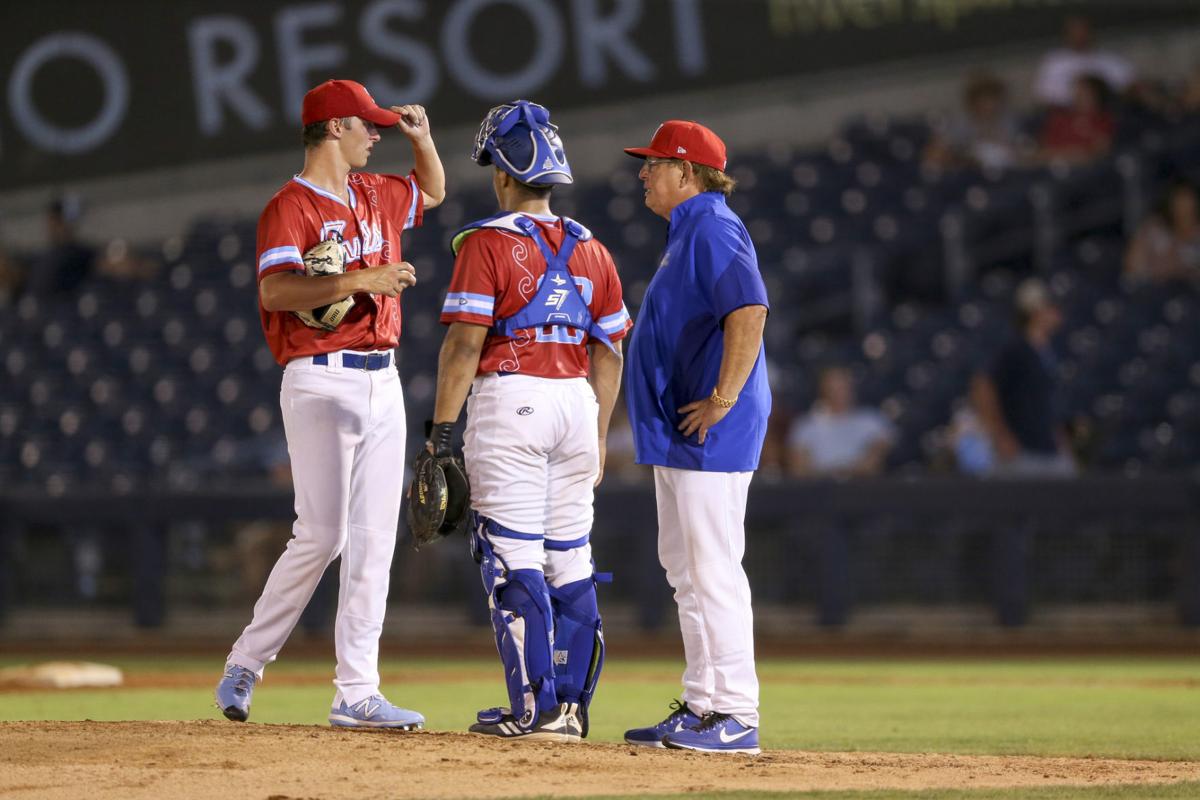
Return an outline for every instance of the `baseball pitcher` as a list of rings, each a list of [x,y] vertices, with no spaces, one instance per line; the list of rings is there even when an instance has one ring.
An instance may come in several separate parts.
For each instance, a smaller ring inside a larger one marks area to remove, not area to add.
[[[401,259],[401,232],[421,224],[423,212],[444,199],[444,174],[422,106],[379,107],[360,83],[332,79],[307,92],[303,102],[304,168],[269,201],[259,220],[257,238],[259,307],[265,336],[277,361],[284,366],[281,405],[295,487],[294,536],[272,570],[249,624],[234,645],[215,693],[218,706],[229,720],[247,720],[253,689],[284,644],[328,565],[340,556],[340,591],[335,625],[336,689],[329,718],[331,725],[353,728],[420,728],[425,720],[419,713],[394,706],[379,693],[378,652],[403,488],[396,476],[404,467],[406,421],[401,387],[393,356],[401,328],[400,293],[416,281],[412,266]],[[362,173],[383,128],[397,128],[411,143],[416,168],[407,176]]]

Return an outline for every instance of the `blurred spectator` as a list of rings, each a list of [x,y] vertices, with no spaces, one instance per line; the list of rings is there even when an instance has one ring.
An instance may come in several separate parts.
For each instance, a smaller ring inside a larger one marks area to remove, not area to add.
[[[634,440],[627,413],[624,403],[616,403],[612,414],[607,438],[604,471],[605,480],[614,479],[621,482],[643,480],[652,477],[647,467],[637,465],[635,459]]]
[[[1057,371],[1056,359],[1051,347],[1051,339],[1063,322],[1062,314],[1052,300],[1044,283],[1037,279],[1027,279],[1018,286],[1014,299],[1018,332],[1002,349],[988,371],[976,374],[972,380],[971,400],[980,422],[988,433],[995,459],[990,474],[999,477],[1073,477],[1077,471],[1064,430],[1056,415]]]
[[[45,250],[33,258],[25,283],[25,292],[41,297],[72,292],[91,273],[96,259],[96,254],[93,248],[76,240],[76,226],[82,215],[82,204],[77,196],[68,194],[53,200],[47,208],[45,221],[48,244]]]
[[[124,239],[116,238],[109,241],[96,268],[97,275],[119,282],[128,281],[142,281],[154,279],[160,265],[156,261],[143,257],[132,250]]]
[[[1186,77],[1177,94],[1180,110],[1186,114],[1200,114],[1200,61],[1193,66],[1191,71]]]
[[[16,260],[12,258],[4,244],[3,240],[0,240],[0,308],[8,306],[18,293],[23,280],[24,272]]]
[[[1111,93],[1104,81],[1094,75],[1084,75],[1075,79],[1073,97],[1070,107],[1054,109],[1046,118],[1039,137],[1042,158],[1049,160],[1065,161],[1069,163],[1086,163],[1107,154],[1111,148],[1116,125],[1110,106]]]
[[[1131,242],[1125,255],[1124,274],[1135,282],[1161,283],[1173,280],[1197,280],[1200,276],[1200,197],[1195,186],[1186,180],[1176,180],[1170,184],[1155,212],[1142,223]]]
[[[936,128],[924,154],[924,162],[928,165],[945,168],[974,166],[988,170],[1013,168],[1028,160],[1034,152],[1033,142],[1022,134],[1018,121],[1009,106],[1008,88],[1000,78],[990,73],[980,72],[968,78],[963,91],[963,107],[957,115]]]
[[[1089,21],[1083,16],[1068,16],[1064,22],[1063,34],[1064,46],[1051,51],[1041,60],[1034,84],[1034,94],[1039,103],[1053,107],[1066,107],[1074,102],[1076,80],[1083,75],[1094,75],[1113,93],[1123,93],[1133,84],[1135,75],[1132,65],[1123,57],[1113,52],[1095,49],[1092,29]]]
[[[799,476],[857,477],[878,475],[882,472],[887,455],[894,442],[895,434],[891,423],[877,410],[856,406],[853,376],[848,368],[838,366],[825,368],[819,376],[818,396],[811,411],[795,423],[789,438],[789,463],[792,474]]]
[[[100,254],[94,246],[78,240],[77,227],[83,217],[83,204],[74,194],[65,194],[51,202],[46,211],[47,248],[33,258],[24,282],[25,291],[39,297],[70,293],[92,274],[119,281],[152,279],[157,271],[158,263],[135,254],[123,239],[113,239]],[[3,290],[3,271],[0,263],[0,291]]]
[[[967,404],[956,410],[952,418],[950,428],[950,441],[956,468],[960,473],[968,475],[986,475],[995,467],[995,454],[985,426],[973,409]]]

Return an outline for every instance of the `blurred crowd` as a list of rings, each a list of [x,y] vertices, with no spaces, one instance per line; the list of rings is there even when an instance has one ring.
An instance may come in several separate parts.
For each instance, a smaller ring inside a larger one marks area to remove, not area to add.
[[[1086,18],[1072,17],[1065,22],[1062,45],[1044,54],[1027,95],[1035,100],[1029,108],[1015,108],[1007,82],[989,71],[974,71],[965,79],[960,108],[935,120],[920,160],[930,169],[992,172],[1060,164],[1081,165],[1110,155],[1123,115],[1145,113],[1168,119],[1200,114],[1200,61],[1191,74],[1155,81],[1140,75],[1125,58],[1098,45]],[[1045,282],[1028,277],[1012,293],[1011,335],[987,363],[979,363],[947,428],[946,444],[931,468],[982,476],[1068,477],[1081,471],[1078,427],[1061,418],[1056,402],[1056,335],[1063,317]],[[850,479],[886,473],[897,433],[889,416],[856,400],[856,371],[846,362],[774,367],[801,370],[817,391],[810,408],[792,409],[778,402],[763,460],[764,470],[779,477]],[[27,297],[69,296],[87,277],[116,282],[154,281],[159,277],[160,261],[133,251],[120,239],[98,245],[82,241],[76,233],[85,210],[79,198],[67,193],[54,200],[44,212],[48,246],[35,253],[13,254],[0,243],[0,308]],[[1188,175],[1178,175],[1127,241],[1123,278],[1131,283],[1178,285],[1193,291],[1200,283],[1200,196]],[[608,476],[639,481],[645,473],[633,464],[633,449],[627,421],[619,405],[608,443]],[[286,539],[286,530],[250,530],[244,538],[252,550],[260,539]],[[278,459],[266,459],[264,472],[286,484]]]

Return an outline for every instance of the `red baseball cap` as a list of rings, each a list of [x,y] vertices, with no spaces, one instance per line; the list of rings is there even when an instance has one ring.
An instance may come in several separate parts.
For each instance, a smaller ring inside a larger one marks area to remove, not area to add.
[[[355,116],[380,126],[393,127],[399,122],[400,115],[377,105],[364,86],[352,80],[329,80],[308,91],[304,98],[302,108],[302,123],[306,126],[313,123],[331,119]]]
[[[726,148],[724,143],[713,131],[695,121],[669,120],[660,125],[653,136],[649,147],[635,148],[625,148],[624,152],[638,158],[654,157],[685,160],[714,168],[723,172],[726,166]]]

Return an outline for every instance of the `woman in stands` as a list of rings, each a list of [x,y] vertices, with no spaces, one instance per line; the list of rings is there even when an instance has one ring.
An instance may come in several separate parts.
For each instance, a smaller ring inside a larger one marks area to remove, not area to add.
[[[1072,104],[1068,107],[1054,110],[1047,116],[1039,137],[1042,157],[1046,160],[1073,163],[1086,163],[1104,156],[1110,151],[1116,126],[1111,107],[1111,90],[1105,80],[1093,75],[1083,75],[1075,79]]]
[[[1155,212],[1142,223],[1130,244],[1125,257],[1125,276],[1135,282],[1163,283],[1174,280],[1200,280],[1200,196],[1195,185],[1186,180],[1176,179],[1169,186]]]

